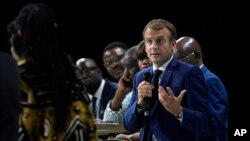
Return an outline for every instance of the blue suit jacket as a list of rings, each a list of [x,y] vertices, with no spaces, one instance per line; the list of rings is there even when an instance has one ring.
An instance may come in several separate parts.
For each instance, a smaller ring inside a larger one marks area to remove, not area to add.
[[[209,100],[209,105],[213,112],[214,119],[215,124],[218,128],[211,130],[211,132],[206,133],[202,133],[201,131],[201,140],[212,141],[227,141],[228,139],[228,96],[225,88],[219,77],[218,77],[214,74],[206,67],[203,64],[203,67],[201,69],[203,73],[207,87],[208,91]]]
[[[101,98],[100,102],[100,106],[99,113],[101,119],[103,119],[104,112],[108,103],[114,96],[116,92],[118,85],[117,83],[110,81],[107,79],[105,79],[105,84],[103,89]]]
[[[192,65],[177,61],[174,57],[169,64],[164,72],[160,85],[164,87],[169,86],[173,91],[176,96],[178,96],[182,90],[186,89],[187,91],[184,96],[181,104],[184,108],[183,109],[183,118],[182,123],[175,117],[165,109],[158,99],[156,100],[151,108],[151,128],[153,133],[158,141],[197,141],[199,132],[197,131],[208,132],[208,130],[214,128],[213,122],[213,118],[211,115],[211,111],[208,104],[208,95],[203,75],[200,69]],[[150,67],[139,72],[135,75],[133,87],[133,95],[130,108],[128,110],[125,115],[124,121],[124,125],[126,129],[130,132],[134,132],[139,131],[142,127],[141,137],[143,137],[144,130],[145,124],[145,120],[143,114],[138,113],[136,103],[137,105],[137,88],[140,82],[142,82],[144,74],[147,72],[153,73],[153,69],[154,68]]]

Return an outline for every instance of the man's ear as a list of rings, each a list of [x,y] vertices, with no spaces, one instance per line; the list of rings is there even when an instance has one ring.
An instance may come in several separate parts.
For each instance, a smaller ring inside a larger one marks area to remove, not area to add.
[[[199,52],[195,51],[194,50],[195,59],[198,60],[200,59],[201,55]]]
[[[176,40],[173,40],[169,43],[171,44],[173,49],[176,48]]]

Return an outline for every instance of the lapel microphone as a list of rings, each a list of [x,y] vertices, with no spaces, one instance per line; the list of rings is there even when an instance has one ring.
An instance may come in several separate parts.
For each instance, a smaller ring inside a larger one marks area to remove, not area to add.
[[[150,102],[149,104],[150,100],[150,97],[144,97],[144,115],[145,117],[149,117],[150,107]],[[146,72],[144,75],[144,81],[146,81],[150,83],[151,83],[152,76],[150,72]]]

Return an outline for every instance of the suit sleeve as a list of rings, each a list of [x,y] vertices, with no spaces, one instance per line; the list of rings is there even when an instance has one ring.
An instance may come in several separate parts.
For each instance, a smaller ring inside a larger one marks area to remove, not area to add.
[[[123,121],[124,126],[127,131],[133,133],[141,129],[141,128],[144,124],[145,120],[144,119],[143,113],[138,113],[137,108],[137,87],[139,83],[138,80],[140,80],[137,74],[136,73],[133,83],[133,90],[132,97],[129,108],[126,112]]]
[[[216,126],[214,123],[214,118],[212,115],[212,111],[209,106],[208,102],[209,102],[207,89],[203,75],[200,69],[195,67],[194,67],[187,73],[185,81],[185,88],[187,91],[183,99],[186,103],[183,109],[183,115],[182,128],[191,129],[196,131],[197,132],[209,132],[206,130],[216,128]]]
[[[228,108],[227,110],[228,104],[228,99],[226,90],[223,84],[219,78],[217,76],[209,75],[206,79],[207,89],[208,87],[209,104],[211,109],[213,113],[212,113],[214,118],[213,123],[214,121],[214,126],[211,126],[210,129],[209,128],[207,132],[200,132],[200,135],[205,137],[208,136],[215,135],[220,132],[224,130],[226,130],[222,128],[227,128],[227,118]]]

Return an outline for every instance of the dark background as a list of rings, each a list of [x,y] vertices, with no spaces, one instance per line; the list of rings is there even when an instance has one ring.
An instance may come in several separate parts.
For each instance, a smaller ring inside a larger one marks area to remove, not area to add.
[[[172,0],[164,1],[156,1],[130,2],[126,1],[102,2],[85,2],[65,1],[56,0],[52,1],[42,1],[49,5],[54,11],[57,17],[59,27],[62,33],[61,36],[65,51],[71,54],[74,60],[83,57],[93,58],[103,70],[105,76],[109,78],[102,64],[102,52],[104,47],[109,43],[115,41],[120,41],[125,43],[130,47],[138,43],[142,39],[141,35],[144,27],[149,20],[156,18],[163,18],[169,20],[177,27],[178,37],[185,36],[191,36],[197,39],[202,47],[205,65],[222,79],[228,92],[230,104],[229,119],[229,140],[244,140],[249,133],[243,137],[235,137],[233,136],[236,129],[248,129],[246,124],[249,124],[248,101],[246,97],[249,93],[246,85],[248,81],[243,81],[243,78],[247,78],[249,72],[246,68],[248,64],[246,60],[250,60],[248,56],[244,55],[249,47],[248,39],[249,33],[246,27],[250,23],[247,17],[247,9],[235,3],[231,3],[222,1],[198,1],[190,0],[185,2]],[[9,52],[8,36],[6,31],[6,27],[9,22],[13,20],[23,5],[32,2],[42,2],[38,0],[34,1],[22,0],[10,0],[1,5],[1,30],[2,36],[0,49]]]

